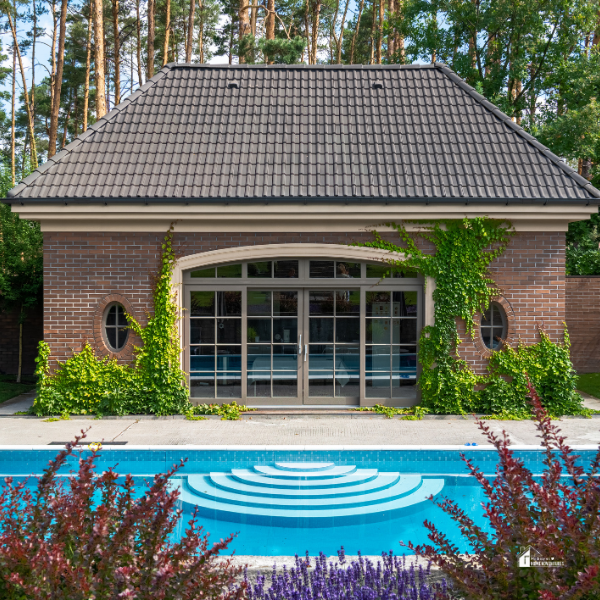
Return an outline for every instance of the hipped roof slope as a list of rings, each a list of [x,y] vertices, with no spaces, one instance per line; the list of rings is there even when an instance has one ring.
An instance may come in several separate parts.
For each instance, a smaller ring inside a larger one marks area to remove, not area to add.
[[[62,199],[159,199],[163,200],[266,199],[364,199],[449,201],[453,199],[529,201],[554,199],[597,203],[600,192],[443,65],[379,66],[224,66],[171,64],[8,193],[11,199],[40,201]]]

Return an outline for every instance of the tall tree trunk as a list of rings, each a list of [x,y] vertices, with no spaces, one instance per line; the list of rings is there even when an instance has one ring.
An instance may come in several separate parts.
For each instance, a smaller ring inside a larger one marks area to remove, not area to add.
[[[203,0],[198,0],[199,4],[199,39],[198,44],[199,56],[199,60],[200,64],[204,64],[205,60],[204,47],[204,13]]]
[[[379,0],[379,12],[378,31],[377,54],[377,64],[382,64],[382,49],[383,33],[384,11],[385,5],[383,0]]]
[[[388,35],[387,44],[387,53],[388,61],[392,62],[395,51],[395,37],[396,35],[395,24],[390,27]],[[395,19],[396,15],[396,11],[395,0],[388,0],[388,9],[389,19],[391,20]]]
[[[16,49],[13,45],[13,61],[12,84],[11,113],[11,179],[13,188],[16,184],[15,148],[16,142],[15,131],[16,117],[15,108],[16,86]]]
[[[251,32],[253,36],[256,36],[257,16],[257,7],[256,2],[253,1],[252,4],[250,21],[251,27]]]
[[[64,125],[62,141],[61,145],[61,149],[65,147],[67,141],[68,131],[68,127],[70,120],[72,104],[72,87],[69,91],[69,103]]]
[[[141,46],[141,32],[140,9],[140,0],[136,0],[136,36],[137,68],[139,85],[140,87],[143,85],[142,76]]]
[[[358,35],[360,27],[361,18],[364,6],[364,1],[366,0],[361,0],[358,13],[356,27],[352,38],[351,45],[350,60],[350,64],[354,64],[354,58],[356,39]]]
[[[54,84],[54,91],[52,97],[48,157],[52,157],[56,152],[56,147],[58,128],[58,123],[61,99],[62,83],[64,64],[65,43],[66,31],[66,21],[68,5],[68,0],[62,0],[61,6],[60,23],[60,28],[56,74]]]
[[[94,4],[94,38],[95,54],[94,61],[95,65],[96,93],[96,115],[97,119],[102,118],[106,113],[105,76],[104,34],[103,11],[102,0],[93,0]]]
[[[267,0],[267,14],[265,20],[265,36],[267,40],[275,39],[275,0]]]
[[[36,0],[32,0],[32,74],[31,97],[31,107],[34,123],[35,126],[35,57],[36,53],[37,31],[37,13]]]
[[[84,133],[87,129],[89,101],[90,79],[91,52],[92,38],[93,0],[90,0],[90,12],[88,18],[87,44],[86,63],[86,67],[84,89],[83,121],[82,129]]]
[[[154,76],[154,66],[155,24],[155,0],[148,0],[148,21],[147,52],[147,80]]]
[[[344,31],[345,31],[345,23],[349,6],[350,0],[346,0],[345,7],[340,26],[340,32],[339,36],[336,41],[336,53],[337,51],[336,60],[337,64],[341,64],[342,60],[341,60]]]
[[[192,63],[193,36],[194,30],[194,26],[195,8],[196,0],[189,0],[190,4],[188,22],[187,42],[186,47],[186,63]]]
[[[249,17],[248,0],[239,0],[238,7],[239,5],[239,42],[241,43],[244,37],[245,37],[251,33],[250,19]],[[245,56],[241,55],[239,57],[239,63],[242,64],[246,62]]]
[[[115,90],[114,101],[114,106],[120,104],[120,88],[121,84],[120,79],[120,54],[119,21],[119,0],[112,0],[113,33],[114,37],[114,86]]]
[[[168,56],[169,42],[171,22],[171,0],[166,0],[166,5],[165,28],[165,36],[163,54],[163,67],[168,63]]]
[[[318,40],[318,36],[320,17],[320,12],[322,5],[322,0],[316,0],[316,5],[315,10],[312,16],[312,23],[311,27],[312,39],[311,43],[312,49],[312,64],[317,64]]]
[[[38,167],[36,146],[34,132],[34,127],[33,118],[30,101],[22,58],[19,47],[16,29],[16,25],[12,18],[10,12],[7,12],[7,16],[13,39],[13,43],[16,49],[19,66],[22,75],[23,91],[28,120],[28,129],[30,138],[31,158],[31,168],[34,170]]]
[[[21,305],[19,316],[19,349],[18,370],[17,374],[16,383],[21,383],[22,373],[22,366],[23,344],[23,325],[24,317],[23,306]]]
[[[375,46],[376,42],[375,37],[375,29],[377,21],[377,4],[376,0],[373,0],[372,15],[372,23],[370,41],[371,52],[370,61],[371,65],[375,64]]]

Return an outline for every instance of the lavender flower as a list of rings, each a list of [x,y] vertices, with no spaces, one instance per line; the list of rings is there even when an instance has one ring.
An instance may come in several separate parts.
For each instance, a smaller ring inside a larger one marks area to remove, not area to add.
[[[406,558],[383,552],[382,559],[375,564],[359,554],[357,560],[353,560],[348,563],[342,546],[338,554],[337,562],[332,561],[328,563],[326,556],[321,552],[317,558],[313,569],[307,552],[306,558],[301,558],[296,555],[295,566],[290,569],[283,567],[283,572],[278,574],[275,565],[270,578],[270,587],[266,589],[267,576],[259,574],[253,585],[245,574],[248,600],[439,600],[446,597],[448,591],[446,581],[442,580],[441,584],[429,584],[430,566],[415,568],[414,564],[406,565]]]

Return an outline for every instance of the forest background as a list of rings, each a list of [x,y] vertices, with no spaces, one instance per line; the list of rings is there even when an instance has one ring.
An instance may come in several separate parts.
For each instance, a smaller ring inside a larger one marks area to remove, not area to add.
[[[594,184],[600,185],[600,0],[4,0],[2,0],[0,4],[0,195],[65,146],[169,62],[379,64],[446,63],[467,82]],[[22,322],[27,308],[40,301],[42,277],[41,233],[37,224],[20,220],[0,203],[0,310],[16,310]],[[597,214],[590,220],[572,224],[567,235],[567,274],[600,275],[600,219]]]

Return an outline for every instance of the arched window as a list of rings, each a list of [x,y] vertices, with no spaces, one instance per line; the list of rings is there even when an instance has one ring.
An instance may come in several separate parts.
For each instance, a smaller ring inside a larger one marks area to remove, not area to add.
[[[105,341],[110,349],[115,352],[121,351],[126,345],[129,333],[127,320],[124,307],[118,303],[112,303],[106,309],[104,313],[103,324],[103,329]]]
[[[502,341],[506,339],[507,333],[507,320],[505,311],[499,303],[492,302],[486,311],[482,314],[480,330],[482,339],[486,347],[493,350],[498,350],[502,345]]]

